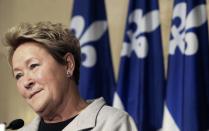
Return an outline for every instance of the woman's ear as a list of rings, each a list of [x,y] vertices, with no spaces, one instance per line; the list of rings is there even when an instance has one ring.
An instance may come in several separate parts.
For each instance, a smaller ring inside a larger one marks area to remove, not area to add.
[[[72,53],[68,52],[69,53],[66,53],[64,57],[66,62],[66,70],[68,75],[70,75],[70,78],[72,76],[75,68],[75,61],[73,56]]]

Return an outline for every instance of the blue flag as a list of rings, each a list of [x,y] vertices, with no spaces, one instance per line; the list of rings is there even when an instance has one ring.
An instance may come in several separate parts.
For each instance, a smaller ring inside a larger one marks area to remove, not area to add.
[[[114,107],[124,108],[133,118],[137,126],[139,131],[154,131],[161,128],[163,111],[163,99],[164,81],[165,83],[164,74],[162,47],[161,36],[159,16],[158,1],[154,0],[130,0],[125,32],[123,45],[121,53],[121,59],[120,63],[118,83],[117,92],[114,98]]]
[[[174,2],[172,23],[171,28],[169,51],[168,79],[167,88],[166,105],[163,128],[166,131],[207,131],[209,124],[209,96],[208,92],[209,88],[209,53],[208,36],[208,32],[206,8],[206,4],[205,0],[175,0]]]
[[[115,88],[115,83],[113,70],[109,44],[108,32],[108,28],[105,10],[105,5],[104,0],[75,0],[74,3],[72,19],[70,28],[74,31],[77,37],[80,41],[81,51],[81,61],[82,61],[80,70],[80,74],[79,89],[82,97],[86,99],[90,99],[99,97],[103,96],[108,104],[112,104],[113,95]]]

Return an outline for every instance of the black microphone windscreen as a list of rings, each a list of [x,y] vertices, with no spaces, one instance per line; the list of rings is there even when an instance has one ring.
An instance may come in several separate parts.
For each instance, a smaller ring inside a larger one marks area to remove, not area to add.
[[[10,125],[5,128],[8,129],[15,130],[20,128],[24,126],[24,121],[21,119],[17,119],[15,120],[14,120],[9,124]]]

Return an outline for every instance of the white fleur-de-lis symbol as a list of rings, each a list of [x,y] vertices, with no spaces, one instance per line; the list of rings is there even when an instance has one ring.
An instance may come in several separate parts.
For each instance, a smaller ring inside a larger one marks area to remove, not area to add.
[[[100,39],[107,29],[107,22],[105,21],[96,21],[91,24],[86,30],[87,31],[84,31],[85,23],[84,18],[81,16],[75,16],[72,18],[71,25],[70,29],[74,30],[75,32],[76,37],[79,38],[80,42],[81,49],[81,53],[85,55],[85,59],[82,61],[82,65],[89,68],[94,66],[96,64],[97,58],[97,54],[95,48],[92,46],[85,43],[96,41],[99,39]]]
[[[133,23],[136,24],[136,30],[132,31],[131,29],[126,32],[130,40],[130,43],[124,42],[123,45],[122,49],[121,56],[125,56],[130,57],[132,51],[135,52],[136,56],[139,58],[145,58],[148,54],[148,42],[146,36],[142,35],[145,33],[148,33],[153,31],[156,30],[160,23],[159,22],[159,12],[158,10],[154,10],[144,15],[143,14],[143,10],[139,9],[135,9],[130,15],[128,19],[128,23],[129,25]]]
[[[174,54],[177,47],[178,47],[181,53],[187,55],[194,55],[198,50],[198,38],[195,33],[196,32],[188,31],[189,30],[195,27],[198,27],[205,23],[207,19],[206,16],[206,9],[205,5],[199,5],[195,7],[192,11],[191,10],[187,16],[186,13],[186,3],[184,2],[181,3],[177,4],[174,9],[173,16],[173,21],[174,19],[178,19],[180,20],[180,24],[176,25],[173,25],[171,29],[171,33],[173,38],[170,41],[169,54],[173,55]]]

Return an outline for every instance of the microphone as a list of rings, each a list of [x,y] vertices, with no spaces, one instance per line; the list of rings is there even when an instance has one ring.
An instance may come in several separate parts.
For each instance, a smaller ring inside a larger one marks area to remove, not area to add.
[[[15,119],[17,120],[13,120],[6,128],[7,129],[16,130],[24,126],[24,121],[21,119]]]

